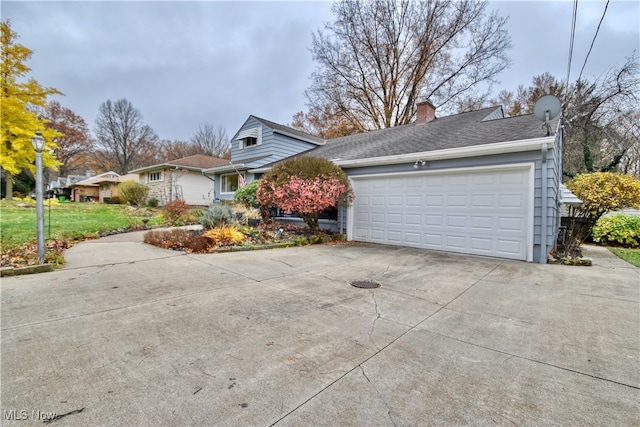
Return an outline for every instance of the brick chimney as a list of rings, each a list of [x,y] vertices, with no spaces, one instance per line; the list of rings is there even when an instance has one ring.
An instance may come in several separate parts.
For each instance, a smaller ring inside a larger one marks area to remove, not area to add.
[[[435,107],[432,103],[428,101],[423,101],[416,104],[417,112],[416,125],[422,125],[432,121],[435,119]]]

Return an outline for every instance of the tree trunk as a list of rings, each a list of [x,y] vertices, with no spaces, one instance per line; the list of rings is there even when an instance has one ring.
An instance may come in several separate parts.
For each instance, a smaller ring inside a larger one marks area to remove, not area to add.
[[[13,197],[12,198],[13,192],[13,176],[10,174],[5,172],[5,199],[9,201],[11,201]]]
[[[316,211],[316,213],[307,214],[303,214],[299,215],[301,216],[303,220],[313,232],[315,232],[319,231],[319,215]]]

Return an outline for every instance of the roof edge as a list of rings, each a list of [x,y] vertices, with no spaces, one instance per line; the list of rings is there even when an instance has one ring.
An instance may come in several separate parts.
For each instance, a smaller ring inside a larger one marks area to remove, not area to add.
[[[336,165],[345,168],[350,168],[404,163],[414,161],[418,159],[429,161],[490,155],[530,151],[542,148],[543,144],[547,144],[549,148],[553,147],[555,143],[555,135],[545,137],[515,141],[510,141],[474,146],[404,154],[398,155],[377,157],[349,160],[331,159]]]

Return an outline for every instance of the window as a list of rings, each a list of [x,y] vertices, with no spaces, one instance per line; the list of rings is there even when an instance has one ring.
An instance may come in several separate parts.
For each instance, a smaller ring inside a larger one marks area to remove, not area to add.
[[[243,139],[243,144],[245,148],[248,147],[257,145],[257,138],[255,137],[247,137]]]
[[[257,127],[243,130],[237,134],[237,136],[233,139],[238,141],[238,149],[242,150],[251,147],[258,146],[262,144],[262,125]]]
[[[152,172],[148,173],[148,182],[155,182],[162,181],[162,172],[158,171],[159,172]]]
[[[221,176],[221,193],[231,193],[235,192],[238,188],[238,184],[239,176],[236,172],[232,174],[224,175]],[[245,174],[241,172],[240,174],[244,178]]]

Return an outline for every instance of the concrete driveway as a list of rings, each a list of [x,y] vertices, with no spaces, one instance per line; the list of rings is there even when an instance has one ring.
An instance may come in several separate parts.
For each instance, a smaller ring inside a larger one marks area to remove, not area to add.
[[[134,233],[81,244],[68,251],[68,267],[51,273],[2,279],[2,339],[1,343],[2,425],[42,425],[42,420],[56,413],[55,425],[115,425],[120,426],[163,425],[295,426],[318,425],[404,426],[444,425],[640,425],[640,271],[599,248],[590,249],[594,267],[542,265],[394,247],[357,244],[306,247],[207,255],[187,255],[144,245]],[[353,280],[374,280],[382,285],[375,290],[350,287]]]

